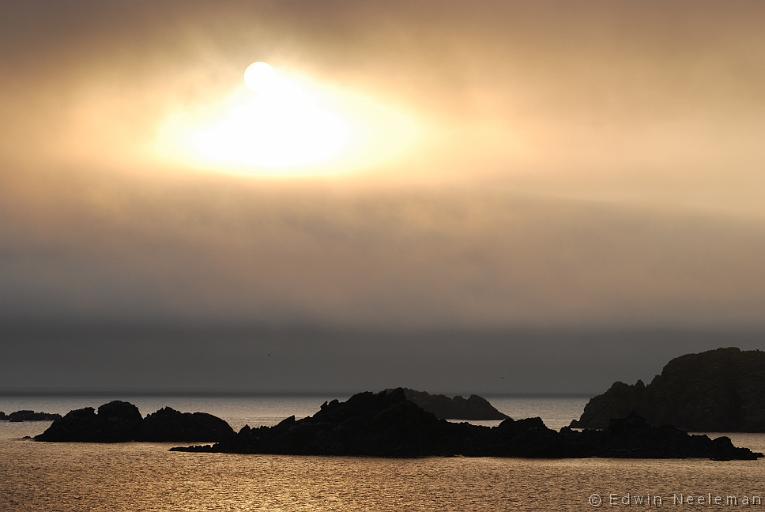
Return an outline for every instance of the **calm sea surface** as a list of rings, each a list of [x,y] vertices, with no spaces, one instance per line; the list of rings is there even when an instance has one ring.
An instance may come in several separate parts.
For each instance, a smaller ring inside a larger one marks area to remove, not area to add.
[[[34,443],[20,438],[42,432],[49,423],[0,423],[0,511],[179,511],[318,510],[525,510],[597,510],[588,503],[594,493],[603,501],[599,509],[700,510],[765,510],[765,505],[744,505],[765,495],[765,462],[715,462],[703,460],[614,460],[610,459],[540,460],[485,458],[429,458],[413,460],[175,453],[167,450],[174,444],[130,443],[109,445]],[[271,425],[289,415],[304,416],[314,413],[327,397],[308,396],[191,398],[187,397],[120,397],[136,404],[144,414],[166,405],[185,411],[206,411],[224,418],[236,429],[244,425]],[[548,426],[557,429],[579,415],[587,399],[490,397],[496,407],[515,418],[541,416]],[[23,408],[64,413],[73,408],[101,405],[110,397],[0,397],[0,410],[8,412]],[[765,435],[732,434],[735,443],[765,452]],[[717,506],[697,502],[719,496],[724,505]],[[694,504],[678,504],[691,498]]]

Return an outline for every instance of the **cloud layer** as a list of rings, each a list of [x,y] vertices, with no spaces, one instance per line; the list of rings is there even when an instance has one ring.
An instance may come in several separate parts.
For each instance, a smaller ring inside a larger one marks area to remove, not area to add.
[[[598,351],[622,374],[644,376],[630,361],[656,366],[665,356],[730,341],[757,347],[765,302],[761,268],[765,255],[765,153],[759,137],[765,130],[765,38],[759,25],[765,6],[755,1],[480,2],[270,2],[3,1],[0,39],[0,326],[15,357],[13,367],[0,368],[0,388],[122,386],[131,368],[159,345],[157,363],[148,370],[150,386],[189,388],[194,357],[174,366],[173,355],[186,347],[202,359],[219,357],[220,367],[246,360],[266,374],[253,382],[213,373],[225,389],[343,388],[342,374],[351,386],[397,384],[368,369],[371,361],[414,385],[459,390],[474,378],[480,390],[557,390],[545,376],[566,375],[577,389],[593,390],[612,376],[582,377],[587,351]],[[213,101],[241,80],[242,69],[256,59],[292,67],[328,84],[354,90],[406,111],[420,120],[427,137],[401,161],[339,178],[278,180],[170,167],[148,153],[162,115],[182,106]],[[473,365],[451,389],[442,373],[414,371],[433,356],[445,371],[457,371],[475,349]],[[480,377],[494,359],[505,360],[517,378],[503,383]],[[90,360],[77,383],[53,368],[58,361],[74,366]],[[129,363],[98,372],[91,363],[110,360],[116,354]],[[557,353],[579,362],[569,371],[548,362]],[[279,380],[278,373],[304,371],[293,383]],[[310,369],[304,354],[322,362],[324,370]],[[545,368],[536,381],[523,367]],[[265,365],[263,353],[278,353],[283,357]],[[406,362],[407,347],[413,343],[418,351]]]

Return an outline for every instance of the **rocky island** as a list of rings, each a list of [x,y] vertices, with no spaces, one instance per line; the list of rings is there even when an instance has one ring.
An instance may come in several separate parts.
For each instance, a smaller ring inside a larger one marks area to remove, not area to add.
[[[440,419],[487,420],[502,420],[509,417],[498,410],[487,400],[480,396],[473,394],[466,398],[459,396],[450,397],[442,394],[433,394],[406,388],[402,388],[406,397],[423,409],[433,414]]]
[[[743,351],[737,348],[721,348],[696,354],[685,355],[671,360],[647,386],[640,379],[633,385],[616,382],[605,393],[592,398],[586,406],[579,420],[574,420],[570,426],[582,428],[606,428],[612,419],[623,417],[631,413],[638,414],[654,425],[672,425],[685,431],[702,432],[765,432],[765,351]]]
[[[143,418],[135,405],[121,401],[113,401],[99,407],[97,411],[90,407],[74,410],[55,420],[45,432],[34,437],[34,441],[57,442],[123,442],[134,441],[157,442],[181,442],[222,441],[232,436],[235,432],[224,420],[206,413],[183,413],[168,407],[163,408]]]
[[[30,410],[19,410],[6,415],[5,413],[0,411],[0,421],[18,422],[41,421],[52,421],[61,418],[60,414],[53,413],[37,412]]]
[[[246,425],[235,435],[212,445],[171,448],[175,451],[196,452],[396,457],[445,456],[485,456],[547,458],[593,457],[646,458],[708,458],[718,460],[752,460],[763,456],[746,448],[735,448],[728,437],[711,439],[705,435],[691,435],[670,426],[654,427],[636,415],[612,421],[606,429],[578,431],[566,427],[557,432],[546,427],[540,418],[517,420],[507,418],[495,427],[447,422],[424,410],[408,398],[405,389],[398,388],[377,393],[358,393],[343,403],[336,400],[323,404],[315,415],[297,420],[293,415],[272,427],[251,428]]]

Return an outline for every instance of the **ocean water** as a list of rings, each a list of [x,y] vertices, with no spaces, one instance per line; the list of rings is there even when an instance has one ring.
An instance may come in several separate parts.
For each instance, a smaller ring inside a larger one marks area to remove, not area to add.
[[[0,422],[0,511],[160,511],[359,510],[384,511],[455,510],[523,510],[667,509],[672,510],[765,510],[759,499],[765,498],[765,461],[719,462],[704,460],[640,460],[594,459],[540,460],[489,458],[429,458],[409,460],[361,458],[176,453],[167,450],[174,444],[130,443],[108,445],[71,443],[62,444],[38,443],[21,439],[44,431],[48,422],[16,423]],[[314,413],[323,401],[334,397],[298,396],[228,397],[120,397],[138,405],[144,415],[166,404],[183,411],[206,411],[221,416],[237,428],[243,425],[271,425],[290,415],[303,416]],[[552,428],[559,428],[581,413],[586,398],[547,398],[489,397],[496,407],[515,418],[539,416]],[[73,408],[100,405],[112,397],[0,397],[0,410],[8,412],[23,408],[64,413]],[[765,434],[730,434],[735,443],[765,452]],[[721,505],[705,503],[720,498]]]

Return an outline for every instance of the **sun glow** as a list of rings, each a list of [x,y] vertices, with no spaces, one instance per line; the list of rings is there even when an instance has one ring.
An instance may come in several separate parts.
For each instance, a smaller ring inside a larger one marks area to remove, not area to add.
[[[157,148],[164,158],[202,168],[276,176],[337,174],[375,165],[392,158],[411,144],[417,136],[417,129],[410,118],[359,95],[321,85],[306,78],[279,70],[263,62],[255,62],[244,71],[244,84],[222,99],[208,104],[182,109],[169,115],[160,127]]]

